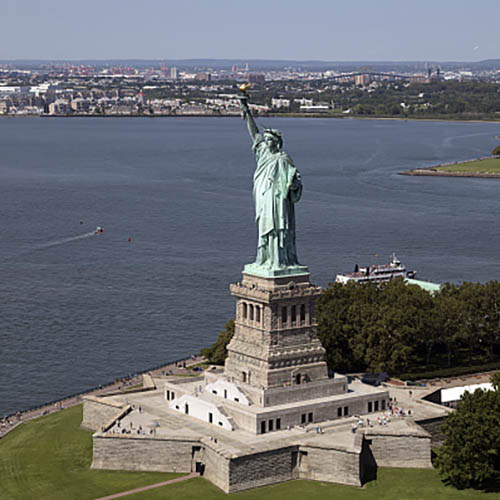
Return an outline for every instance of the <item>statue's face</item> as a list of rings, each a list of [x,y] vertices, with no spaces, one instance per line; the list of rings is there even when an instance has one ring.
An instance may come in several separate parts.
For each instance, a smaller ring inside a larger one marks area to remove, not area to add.
[[[264,140],[270,151],[274,153],[279,151],[279,140],[273,135],[265,132],[264,136]]]

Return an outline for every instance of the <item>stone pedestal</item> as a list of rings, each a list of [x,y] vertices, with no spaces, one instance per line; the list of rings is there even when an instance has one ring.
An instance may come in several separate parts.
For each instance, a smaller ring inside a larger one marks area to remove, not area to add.
[[[325,352],[316,335],[316,301],[323,289],[313,285],[309,282],[309,273],[276,277],[265,277],[244,273],[242,282],[230,285],[231,294],[237,298],[235,321],[235,334],[228,347],[228,357],[225,364],[225,377],[239,386],[249,394],[271,390],[274,394],[277,388],[282,388],[286,393],[288,388],[292,400],[305,400],[319,397],[314,391],[309,391],[306,386],[312,382],[326,381],[328,377],[327,367],[323,357]],[[317,385],[322,386],[322,395],[326,396],[331,394],[324,384],[310,384],[309,389]],[[265,406],[265,395],[253,403]]]
[[[315,424],[370,412],[375,408],[386,409],[388,402],[388,391],[371,388],[367,391],[357,392],[348,389],[347,377],[337,374],[330,378],[324,358],[325,352],[317,337],[316,302],[323,289],[310,283],[308,272],[289,272],[285,275],[273,276],[249,273],[246,266],[241,282],[230,285],[231,294],[236,298],[235,333],[227,348],[228,352],[224,370],[210,369],[198,380],[182,379],[165,382],[165,397],[170,409],[189,415],[227,430],[241,430],[256,435]]]

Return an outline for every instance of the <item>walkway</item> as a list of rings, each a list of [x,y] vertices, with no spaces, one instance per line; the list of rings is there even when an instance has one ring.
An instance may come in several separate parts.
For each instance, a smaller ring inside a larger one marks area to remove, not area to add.
[[[191,479],[195,477],[199,476],[199,474],[195,472],[188,475],[159,483],[158,483],[143,487],[134,489],[104,497],[99,498],[95,500],[110,500],[145,491],[160,487],[179,482]]]

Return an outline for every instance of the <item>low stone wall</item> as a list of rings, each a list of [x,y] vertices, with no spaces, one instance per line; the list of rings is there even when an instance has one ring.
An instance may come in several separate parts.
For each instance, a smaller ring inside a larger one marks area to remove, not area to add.
[[[85,396],[83,399],[83,416],[81,424],[81,427],[95,431],[99,430],[111,420],[117,418],[124,408],[122,404],[103,398],[92,396]]]
[[[200,446],[200,442],[196,440],[182,439],[168,439],[146,436],[111,435],[95,434],[93,438],[93,457],[92,468],[97,469],[143,471],[174,472],[192,472],[192,464],[193,446]]]
[[[381,429],[370,429],[365,431],[364,435],[378,467],[384,466],[406,468],[432,468],[431,457],[430,435],[422,429],[415,426],[414,429],[405,429],[400,431]]]
[[[278,483],[292,479],[292,452],[298,449],[296,446],[291,446],[231,459],[229,465],[229,487],[227,491],[230,493],[257,487]]]
[[[93,435],[93,469],[171,472],[190,472],[196,470],[197,464],[204,468],[204,477],[225,492],[230,493],[299,478],[358,486],[375,477],[377,467],[384,466],[408,468],[431,468],[431,437],[427,432],[411,421],[401,421],[393,428],[378,426],[359,431],[353,436],[353,440],[340,443],[334,439],[322,439],[315,435],[310,440],[306,434],[295,442],[283,443],[276,442],[276,448],[270,447],[238,456],[238,452],[206,437],[176,436],[126,435],[98,432]],[[100,427],[116,418],[128,408],[102,398],[88,397],[84,403],[84,421],[86,426]]]
[[[299,455],[299,478],[329,482],[357,486],[361,486],[361,480],[360,457],[362,440],[358,439],[355,446],[352,450],[317,445],[300,446]]]
[[[204,446],[203,457],[205,466],[204,473],[204,477],[226,493],[229,493],[229,465],[230,459],[217,451],[217,449],[209,446]]]

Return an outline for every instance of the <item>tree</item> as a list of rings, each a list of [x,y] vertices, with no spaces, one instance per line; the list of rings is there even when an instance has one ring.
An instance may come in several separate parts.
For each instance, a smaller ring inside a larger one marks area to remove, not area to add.
[[[491,378],[491,382],[493,386],[496,391],[500,391],[500,371],[494,373]]]
[[[326,351],[326,359],[330,369],[337,371],[387,371],[393,373],[401,372],[415,366],[422,367],[423,359],[430,357],[434,343],[434,300],[429,293],[414,285],[407,285],[401,278],[380,285],[348,283],[347,285],[336,283],[323,293],[318,303],[318,335]]]
[[[500,393],[497,389],[489,391],[478,389],[473,393],[466,392],[458,403],[456,411],[449,416],[443,427],[445,438],[444,443],[437,453],[437,465],[443,478],[448,482],[458,488],[472,487],[477,488],[485,488],[497,485],[500,480]],[[498,377],[491,382],[496,382],[498,387]]]
[[[447,363],[448,368],[457,363],[452,363],[459,356],[459,350],[460,340],[466,338],[466,325],[464,319],[464,305],[460,300],[458,287],[455,285],[446,284],[436,298],[436,303],[435,312],[438,322],[440,330],[439,341],[445,348]]]
[[[223,365],[225,360],[227,356],[227,346],[232,338],[234,334],[235,325],[233,318],[227,322],[223,331],[221,331],[215,343],[208,347],[201,350],[200,354],[206,358],[209,362],[214,364]]]
[[[497,156],[499,156],[500,154],[500,145],[498,146],[493,149],[491,154]]]

